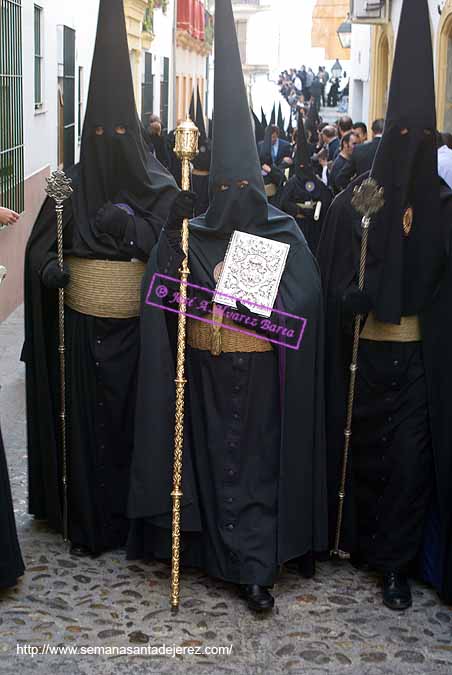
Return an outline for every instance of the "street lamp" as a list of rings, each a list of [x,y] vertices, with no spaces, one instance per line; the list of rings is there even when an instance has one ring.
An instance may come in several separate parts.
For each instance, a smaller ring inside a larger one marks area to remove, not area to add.
[[[349,14],[346,19],[339,27],[337,31],[338,37],[341,44],[342,48],[347,49],[351,49],[352,37],[352,26]]]
[[[342,74],[343,69],[337,58],[336,61],[331,70],[331,71],[333,78],[340,78]]]

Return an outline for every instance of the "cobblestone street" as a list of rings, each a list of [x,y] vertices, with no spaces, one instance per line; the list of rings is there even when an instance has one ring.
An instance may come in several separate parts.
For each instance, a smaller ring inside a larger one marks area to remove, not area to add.
[[[69,675],[99,673],[192,673],[196,675],[223,673],[258,675],[325,673],[376,675],[387,673],[452,673],[452,610],[441,605],[433,591],[419,585],[414,586],[414,607],[403,616],[382,608],[375,579],[346,565],[322,564],[314,581],[304,581],[293,571],[284,571],[275,590],[277,609],[269,618],[253,617],[238,598],[233,587],[210,580],[200,573],[183,573],[181,611],[175,616],[171,615],[168,601],[169,571],[166,565],[129,563],[122,551],[86,561],[71,557],[60,537],[26,514],[26,460],[24,370],[18,359],[22,343],[22,314],[21,309],[0,326],[0,413],[14,496],[19,535],[27,570],[18,587],[0,595],[0,673],[65,673]],[[148,645],[215,646],[233,646],[230,656],[187,655],[182,657],[135,655],[37,655],[17,654],[17,645],[45,646],[97,646],[136,647]]]

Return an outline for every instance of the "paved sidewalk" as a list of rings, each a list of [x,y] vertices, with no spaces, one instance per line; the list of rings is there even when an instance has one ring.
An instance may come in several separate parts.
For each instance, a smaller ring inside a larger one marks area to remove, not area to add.
[[[161,564],[130,564],[122,551],[93,560],[80,560],[70,556],[61,538],[26,515],[26,482],[24,370],[18,360],[22,341],[22,315],[20,310],[0,326],[0,409],[14,495],[19,532],[27,573],[17,588],[0,595],[0,673],[66,674],[116,673],[120,674],[163,673],[268,675],[326,673],[362,675],[452,673],[452,610],[440,605],[433,591],[417,584],[414,588],[414,607],[403,616],[382,608],[374,579],[347,566],[321,565],[316,579],[306,582],[290,571],[285,571],[275,590],[277,609],[271,617],[262,618],[251,616],[230,586],[210,580],[200,573],[183,574],[182,605],[178,616],[172,616],[168,608],[169,567]],[[175,645],[196,648],[232,646],[232,655],[150,656],[144,654],[116,655],[16,655],[17,643],[22,649],[27,645],[72,648],[92,647],[143,648]]]

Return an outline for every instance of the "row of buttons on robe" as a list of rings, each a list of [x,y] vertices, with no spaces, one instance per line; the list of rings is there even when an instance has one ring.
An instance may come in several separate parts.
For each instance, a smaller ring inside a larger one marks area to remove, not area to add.
[[[106,447],[106,442],[105,431],[106,427],[105,416],[106,412],[105,409],[104,390],[101,375],[101,362],[98,349],[96,349],[96,394],[97,410],[95,416],[95,436],[98,447],[96,467],[98,474],[98,481],[97,485],[102,491],[98,496],[99,500],[98,503],[101,510],[102,523],[105,530],[112,530],[112,523],[107,519],[105,505],[105,470],[104,455]],[[96,346],[101,347],[102,343],[102,339],[100,335],[96,335]]]
[[[226,437],[226,444],[228,452],[228,463],[225,469],[225,483],[226,489],[225,502],[228,506],[224,509],[228,513],[227,522],[225,526],[227,531],[231,532],[235,529],[237,522],[236,514],[232,505],[237,501],[234,496],[230,494],[236,481],[238,473],[237,463],[240,458],[231,457],[240,446],[239,442],[243,426],[240,411],[240,405],[238,396],[243,390],[243,381],[247,371],[247,365],[243,356],[232,355],[232,371],[234,379],[234,383],[232,387],[233,396],[231,397],[232,405],[232,421],[230,429]],[[231,550],[229,554],[231,560],[238,560],[238,556]]]

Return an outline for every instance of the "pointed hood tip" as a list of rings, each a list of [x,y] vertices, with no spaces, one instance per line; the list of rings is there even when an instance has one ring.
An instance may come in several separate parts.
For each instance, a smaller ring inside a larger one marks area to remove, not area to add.
[[[427,0],[404,0],[402,6],[394,56],[394,61],[388,98],[386,125],[395,124],[408,125],[408,121],[430,129],[436,129],[435,83],[432,36],[429,7]],[[415,72],[417,80],[423,82],[423,95],[419,94],[407,76],[408,72]]]
[[[238,172],[253,177],[255,181],[263,183],[252,124],[252,120],[245,85],[236,32],[231,0],[223,0],[216,3],[215,64],[213,142],[211,176],[212,181],[219,172],[225,177],[229,174],[236,177]],[[236,152],[240,147],[240,155]]]

